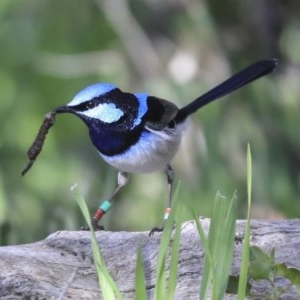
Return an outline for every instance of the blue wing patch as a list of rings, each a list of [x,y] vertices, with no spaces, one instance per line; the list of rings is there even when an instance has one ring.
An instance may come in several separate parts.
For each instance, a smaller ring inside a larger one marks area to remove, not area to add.
[[[134,94],[138,101],[138,113],[136,118],[134,121],[133,125],[131,129],[132,129],[141,123],[142,119],[143,116],[147,113],[148,109],[147,101],[148,95],[149,94],[143,93],[137,93],[139,94]]]

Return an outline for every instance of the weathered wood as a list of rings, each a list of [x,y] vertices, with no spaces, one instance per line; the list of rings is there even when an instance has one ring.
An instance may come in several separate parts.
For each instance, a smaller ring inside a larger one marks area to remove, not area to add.
[[[96,272],[93,263],[90,238],[90,233],[83,231],[76,232],[62,231],[53,234],[44,240],[33,244],[0,247],[0,299],[101,299]],[[155,272],[158,249],[161,235],[159,234],[149,237],[147,232],[103,232],[96,232],[96,235],[110,273],[117,283],[125,299],[134,299],[134,285],[136,256],[138,245],[142,243],[143,257],[149,299],[153,298],[155,282]],[[300,269],[300,220],[262,221],[252,220],[251,243],[260,247],[269,252],[272,247],[276,247],[276,262],[283,262]],[[183,225],[180,252],[178,281],[175,299],[198,299],[204,256],[204,252],[193,222],[188,222]],[[264,299],[270,288],[270,284],[266,281],[254,285],[253,293],[257,295],[257,299]],[[235,246],[233,273],[237,274],[239,269],[242,245],[238,241]],[[282,299],[297,299],[295,289],[291,289]],[[243,234],[245,221],[238,221],[237,228],[238,235]],[[209,219],[201,219],[204,228],[208,229]],[[225,299],[236,299],[235,295],[227,295]],[[282,280],[278,284],[286,284],[286,281]]]

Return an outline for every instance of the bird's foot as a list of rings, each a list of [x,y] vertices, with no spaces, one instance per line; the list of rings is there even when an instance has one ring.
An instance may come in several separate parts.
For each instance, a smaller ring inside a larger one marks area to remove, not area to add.
[[[94,227],[93,226],[93,230],[96,231],[103,231],[105,230],[104,226],[98,225],[100,226]],[[90,227],[86,226],[81,226],[80,229],[82,231],[90,231]]]
[[[164,228],[164,226],[160,227],[156,227],[152,228],[150,232],[149,231],[149,236],[153,236],[155,232],[162,232]]]
[[[164,230],[165,224],[164,222],[164,225],[161,227],[156,227],[152,228],[150,232],[149,231],[149,236],[153,236],[155,232],[162,232]],[[173,230],[177,227],[176,226],[175,223],[173,223],[172,231]]]
[[[104,226],[98,224],[98,223],[105,213],[108,212],[111,206],[111,204],[110,200],[105,200],[99,207],[94,215],[91,220],[91,224],[94,231],[106,230],[104,228]],[[91,229],[88,227],[81,227],[81,230],[85,230],[88,231]]]
[[[94,220],[93,218],[91,222],[93,230],[96,231],[101,231],[105,230],[104,226],[100,225],[94,221]],[[83,226],[79,229],[85,231],[90,231],[90,227],[88,226],[84,227],[86,226]]]

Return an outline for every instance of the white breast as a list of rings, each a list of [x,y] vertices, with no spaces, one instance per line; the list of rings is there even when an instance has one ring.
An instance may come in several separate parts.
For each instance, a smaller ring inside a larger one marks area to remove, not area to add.
[[[132,173],[149,173],[165,169],[166,165],[170,162],[178,150],[185,125],[181,124],[174,129],[169,129],[157,131],[146,128],[150,131],[143,133],[139,141],[122,154],[111,156],[100,154],[106,162],[121,171]]]

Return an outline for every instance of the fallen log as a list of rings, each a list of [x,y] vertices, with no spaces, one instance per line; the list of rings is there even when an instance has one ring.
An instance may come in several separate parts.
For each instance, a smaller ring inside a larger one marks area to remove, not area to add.
[[[101,299],[97,276],[92,256],[90,233],[85,231],[61,231],[52,234],[44,240],[32,244],[7,246],[0,247],[0,299],[6,300],[11,299]],[[95,233],[105,260],[106,265],[125,299],[135,299],[134,285],[135,279],[136,255],[139,244],[141,242],[147,290],[149,299],[153,299],[155,284],[155,273],[157,256],[161,235],[159,234],[149,237],[147,232],[115,232],[101,231]],[[300,268],[300,220],[289,220],[269,221],[251,220],[251,244],[260,247],[269,253],[274,246],[276,250],[276,263],[285,263],[296,268]],[[179,271],[175,299],[198,299],[204,256],[204,252],[194,221],[183,223],[179,254]],[[235,244],[234,259],[232,269],[232,274],[238,274],[241,260],[242,241],[238,240],[244,236],[245,221],[238,221],[236,230],[238,238]],[[270,291],[270,283],[266,281],[253,282],[252,293],[256,296],[251,299],[264,299]],[[284,299],[297,299],[297,294],[295,286],[284,294]],[[209,219],[200,219],[204,229],[208,232],[209,224]],[[236,299],[236,295],[227,294],[225,299]],[[278,284],[287,284],[287,280],[283,279]]]

